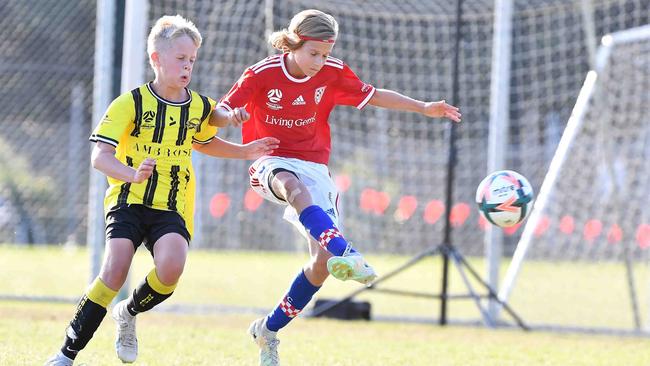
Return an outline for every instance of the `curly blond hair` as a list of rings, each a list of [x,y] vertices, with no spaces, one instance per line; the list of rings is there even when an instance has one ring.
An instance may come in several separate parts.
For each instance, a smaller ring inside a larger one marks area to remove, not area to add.
[[[322,40],[336,40],[338,33],[338,24],[334,17],[321,11],[314,9],[310,9],[299,12],[295,15],[290,22],[289,27],[272,33],[269,38],[269,43],[275,48],[284,52],[293,51],[302,47],[306,40],[299,38],[302,36]]]

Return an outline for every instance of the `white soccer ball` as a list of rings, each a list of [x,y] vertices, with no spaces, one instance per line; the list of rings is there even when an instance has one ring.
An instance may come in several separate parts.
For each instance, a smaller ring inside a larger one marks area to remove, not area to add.
[[[508,170],[502,170],[491,173],[479,184],[476,194],[476,199],[481,215],[490,223],[500,227],[510,227],[515,225],[524,220],[531,210],[534,196],[532,187],[526,178],[520,174],[516,172]]]

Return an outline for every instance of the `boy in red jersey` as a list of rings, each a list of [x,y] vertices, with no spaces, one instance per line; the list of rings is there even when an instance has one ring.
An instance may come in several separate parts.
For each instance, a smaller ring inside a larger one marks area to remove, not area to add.
[[[434,102],[419,101],[390,90],[378,89],[361,81],[346,64],[330,55],[338,34],[338,25],[334,17],[317,10],[307,10],[294,15],[288,29],[273,33],[270,38],[271,44],[284,53],[266,58],[248,68],[216,108],[215,113],[238,124],[250,119],[243,127],[243,142],[272,135],[280,140],[280,145],[272,154],[260,158],[252,164],[249,171],[251,187],[267,200],[287,206],[283,216],[305,234],[309,241],[311,258],[293,282],[286,296],[269,316],[254,321],[249,330],[260,347],[261,365],[279,365],[276,333],[301,311],[330,274],[341,281],[351,279],[368,285],[376,276],[375,272],[349,244],[337,229],[339,217],[337,208],[338,192],[330,177],[327,165],[329,159],[331,138],[328,118],[335,105],[350,105],[361,109],[367,104],[398,110],[417,112],[429,117],[444,117],[460,123],[459,109],[442,101]]]

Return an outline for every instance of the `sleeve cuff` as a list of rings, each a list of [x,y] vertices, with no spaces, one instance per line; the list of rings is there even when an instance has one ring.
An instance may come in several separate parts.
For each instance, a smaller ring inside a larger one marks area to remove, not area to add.
[[[370,100],[374,94],[376,90],[373,86],[371,90],[366,97],[360,104],[355,107],[360,110],[363,109]]]
[[[115,147],[117,147],[118,143],[118,141],[114,139],[104,136],[96,134],[94,134],[90,136],[89,140],[92,142],[102,142],[106,143]]]
[[[193,143],[202,144],[208,144],[210,142],[215,138],[213,137],[209,138],[209,139],[204,141],[198,140],[197,139],[193,137],[192,140]]]

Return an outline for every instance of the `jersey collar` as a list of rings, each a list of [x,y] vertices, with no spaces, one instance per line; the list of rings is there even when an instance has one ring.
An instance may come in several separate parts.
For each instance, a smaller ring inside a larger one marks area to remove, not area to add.
[[[192,94],[190,90],[187,88],[185,88],[186,92],[188,93],[189,97],[188,99],[182,102],[173,102],[165,99],[157,94],[156,93],[151,86],[151,81],[146,84],[147,88],[152,95],[157,99],[162,102],[172,106],[182,106],[191,103],[192,98]]]
[[[288,53],[284,53],[280,59],[281,61],[281,67],[284,74],[289,80],[298,83],[303,83],[307,81],[311,78],[310,76],[306,76],[303,78],[298,79],[298,78],[293,77],[288,71],[285,62],[286,56],[287,58]]]

